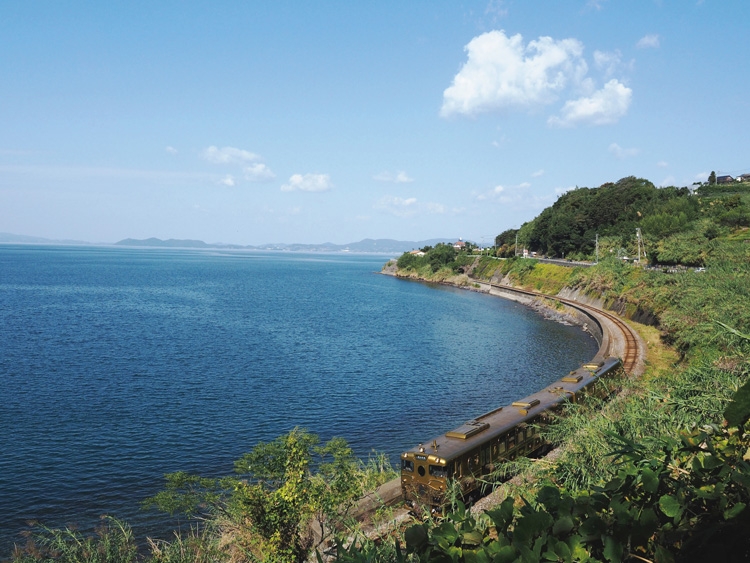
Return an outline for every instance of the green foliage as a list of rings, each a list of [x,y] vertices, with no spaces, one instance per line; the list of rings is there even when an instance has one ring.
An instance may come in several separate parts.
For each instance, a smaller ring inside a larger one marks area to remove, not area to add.
[[[136,561],[137,550],[132,531],[128,525],[114,518],[104,517],[101,525],[93,535],[86,535],[71,528],[53,529],[43,526],[38,526],[31,540],[24,549],[17,549],[12,556],[12,561],[19,563],[132,563]]]
[[[737,428],[720,431],[714,429],[683,432],[678,440],[665,439],[648,448],[614,434],[609,436],[611,447],[617,448],[608,456],[616,466],[616,474],[605,485],[572,495],[550,485],[540,487],[533,501],[517,506],[512,498],[507,498],[496,508],[474,518],[462,505],[437,524],[416,524],[405,532],[407,552],[423,562],[470,561],[624,561],[634,557],[649,561],[701,560],[743,560],[750,555],[750,539],[744,531],[750,522],[750,466],[745,459],[750,443],[750,435]]]
[[[509,240],[517,234],[520,246],[552,257],[581,258],[593,259],[595,240],[599,235],[599,255],[632,256],[637,253],[635,233],[637,227],[641,229],[651,262],[665,264],[702,265],[713,250],[704,243],[735,230],[750,226],[750,188],[743,186],[702,186],[694,196],[687,188],[664,187],[659,189],[646,180],[627,176],[615,183],[604,184],[598,188],[578,188],[564,194],[532,221],[523,225],[518,231],[508,230],[497,236],[498,256],[510,257],[515,254],[515,241]]]
[[[221,549],[220,544],[210,525],[204,527],[199,531],[197,527],[192,529],[189,533],[183,536],[175,533],[175,538],[171,541],[149,539],[150,554],[149,563],[216,563],[229,560],[229,555]]]
[[[424,256],[420,256],[407,252],[397,259],[398,270],[418,272],[425,278],[442,270],[446,269],[453,273],[463,273],[464,268],[473,263],[476,257],[471,254],[472,245],[468,242],[464,251],[460,252],[450,244],[439,243],[434,247],[427,247],[421,251],[425,252]]]
[[[305,560],[312,546],[313,524],[324,537],[346,518],[347,511],[358,498],[396,475],[386,458],[382,455],[373,457],[366,463],[358,461],[344,439],[335,437],[322,446],[317,436],[298,427],[270,442],[261,442],[235,462],[236,475],[212,480],[182,472],[166,475],[167,488],[147,501],[146,505],[172,513],[179,512],[192,516],[200,514],[224,521],[226,527],[235,530],[235,543],[243,552],[253,554],[254,559],[271,562],[293,562]],[[202,546],[200,553],[206,553],[206,546],[200,542],[194,541],[184,544],[157,546],[166,557],[186,547]]]
[[[426,255],[427,261],[428,261],[433,272],[436,272],[443,267],[448,266],[453,263],[456,257],[457,253],[456,249],[452,245],[446,244],[438,244]]]

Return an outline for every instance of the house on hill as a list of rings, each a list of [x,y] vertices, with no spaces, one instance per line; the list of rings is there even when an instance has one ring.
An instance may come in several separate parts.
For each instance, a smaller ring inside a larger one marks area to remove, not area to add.
[[[459,240],[453,244],[453,247],[458,250],[463,250],[465,247],[465,243],[460,237]]]
[[[734,181],[734,178],[730,175],[724,175],[720,176],[716,176],[716,183],[719,184],[725,184],[730,183]]]
[[[747,182],[750,181],[750,174],[741,174],[737,179],[737,181],[743,182]]]

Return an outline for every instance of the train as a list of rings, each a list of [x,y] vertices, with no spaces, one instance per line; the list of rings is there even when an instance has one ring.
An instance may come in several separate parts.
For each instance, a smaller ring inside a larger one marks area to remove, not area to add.
[[[510,405],[501,407],[480,416],[446,433],[401,454],[401,488],[404,501],[410,506],[440,510],[446,504],[449,485],[453,482],[460,484],[460,493],[466,499],[480,494],[483,485],[502,463],[522,456],[531,457],[542,455],[550,447],[539,431],[549,422],[552,413],[568,401],[575,402],[587,394],[601,394],[606,387],[595,384],[602,379],[611,377],[621,369],[622,363],[617,357],[585,364],[543,389]]]

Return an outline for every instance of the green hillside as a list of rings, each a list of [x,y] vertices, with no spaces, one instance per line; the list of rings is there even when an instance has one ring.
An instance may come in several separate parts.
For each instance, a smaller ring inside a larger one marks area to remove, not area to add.
[[[637,255],[636,230],[640,228],[648,259],[653,264],[682,264],[690,266],[702,266],[716,239],[733,236],[745,239],[750,238],[745,229],[750,226],[750,183],[738,183],[727,186],[694,186],[695,189],[669,187],[657,188],[647,180],[631,177],[626,177],[614,183],[608,183],[596,188],[577,188],[564,194],[550,207],[517,230],[506,230],[495,238],[497,256],[509,257],[515,254],[518,246],[550,257],[593,260],[596,256],[596,240],[598,236],[600,258],[608,254],[633,257]]]

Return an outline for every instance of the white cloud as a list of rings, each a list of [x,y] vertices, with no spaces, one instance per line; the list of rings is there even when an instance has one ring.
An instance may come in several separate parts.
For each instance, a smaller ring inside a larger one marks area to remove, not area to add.
[[[275,178],[277,176],[264,164],[260,163],[256,163],[243,168],[243,170],[245,179],[254,182],[258,182],[269,181]]]
[[[235,180],[233,176],[231,175],[227,175],[219,182],[223,185],[231,187],[235,186]]]
[[[445,89],[441,115],[446,117],[454,114],[475,115],[479,113],[510,108],[524,108],[529,109],[554,102],[561,91],[571,83],[579,83],[587,72],[587,66],[582,57],[583,44],[575,39],[554,40],[550,37],[541,37],[524,45],[521,34],[509,37],[502,31],[495,30],[475,37],[464,47],[468,55],[467,61],[455,77],[451,86]]]
[[[607,150],[617,158],[621,160],[627,158],[635,156],[641,151],[637,148],[624,148],[620,147],[617,143],[611,143]]]
[[[393,196],[384,196],[373,206],[377,209],[391,214],[400,217],[404,218],[413,216],[417,210],[417,199],[413,197],[409,198],[404,198]]]
[[[664,168],[668,167],[668,162],[662,160],[662,161],[657,162],[657,166],[659,167]]]
[[[606,1],[607,0],[590,0],[587,2],[587,6],[591,8],[596,9],[597,11],[602,9],[603,5]]]
[[[660,45],[660,39],[659,35],[655,34],[650,34],[643,37],[637,42],[636,47],[641,49],[646,48],[658,48]]]
[[[281,191],[292,191],[321,192],[330,190],[333,186],[329,174],[319,174],[310,173],[306,174],[295,174],[291,176],[287,184],[281,185]]]
[[[426,205],[427,210],[431,213],[434,214],[443,214],[446,212],[446,208],[443,204],[431,202]]]
[[[232,147],[227,147],[219,148],[215,146],[210,146],[203,151],[202,155],[204,159],[215,164],[243,164],[247,162],[254,162],[261,159],[259,156],[251,152],[245,150]]]
[[[398,183],[409,183],[414,181],[413,178],[409,177],[405,171],[399,171],[395,173],[392,173],[388,171],[385,171],[378,174],[373,177],[376,180],[381,182]]]
[[[548,119],[548,124],[552,126],[567,127],[579,124],[602,125],[616,123],[627,111],[630,105],[633,91],[615,79],[611,79],[605,86],[588,97],[584,97],[566,102],[563,108],[561,117],[553,116]]]
[[[178,152],[179,151],[175,148],[171,146],[166,146],[165,149],[169,154],[177,154]]]
[[[536,171],[531,174],[531,176],[535,178],[537,177],[541,177],[544,173],[545,172],[544,169],[539,169],[541,170]]]

